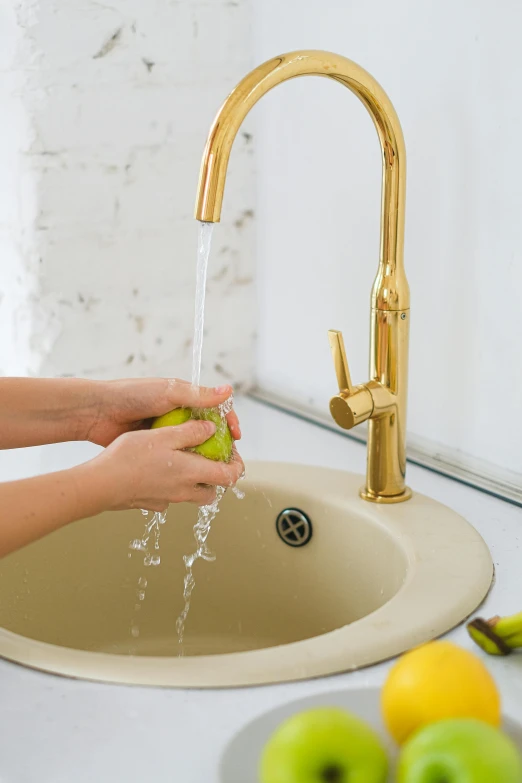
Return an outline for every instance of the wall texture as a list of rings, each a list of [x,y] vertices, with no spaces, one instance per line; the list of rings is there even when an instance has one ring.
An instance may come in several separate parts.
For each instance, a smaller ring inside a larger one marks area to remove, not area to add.
[[[0,151],[0,226],[2,277],[0,284],[0,325],[3,337],[0,364],[2,374],[79,374],[98,377],[137,374],[190,375],[197,225],[192,215],[200,159],[208,128],[221,101],[251,64],[249,0],[110,0],[20,0],[1,12],[0,97],[2,120]],[[248,385],[251,379],[255,318],[252,260],[253,217],[253,136],[245,126],[233,154],[222,224],[214,231],[214,252],[211,260],[202,382],[230,379]]]
[[[266,0],[255,4],[255,52],[257,61],[301,47],[338,51],[360,63],[382,83],[394,103],[404,128],[408,161],[408,175],[405,259],[412,292],[409,428],[411,440],[430,441],[432,451],[460,453],[489,462],[503,470],[522,474],[521,352],[522,318],[522,166],[519,131],[522,121],[522,103],[513,97],[522,74],[519,34],[522,26],[522,6],[513,0],[497,4],[481,1],[419,3],[412,0],[354,2],[310,0]],[[369,295],[377,264],[380,196],[380,154],[375,130],[365,109],[350,92],[326,80],[304,78],[280,87],[265,98],[257,109],[258,210],[258,259],[260,308],[258,378],[263,388],[325,412],[335,384],[326,335],[327,328],[343,329],[355,383],[367,379]]]
[[[79,374],[98,377],[137,374],[190,375],[197,228],[192,212],[200,158],[208,127],[223,97],[251,66],[281,51],[305,47],[337,50],[360,62],[380,80],[394,102],[404,127],[408,154],[406,262],[412,290],[411,382],[409,416],[410,439],[431,444],[429,448],[489,462],[500,470],[522,474],[519,337],[522,332],[522,224],[518,218],[522,196],[518,130],[522,121],[522,104],[512,96],[522,70],[519,42],[522,8],[513,0],[495,5],[484,0],[434,4],[300,0],[13,0],[0,10],[0,335],[0,374]],[[335,386],[326,336],[328,327],[343,328],[355,381],[367,376],[369,293],[377,262],[380,179],[379,146],[369,116],[353,96],[325,80],[302,79],[279,88],[265,98],[243,127],[233,152],[221,226],[215,229],[210,269],[202,381],[229,380],[249,386],[255,365],[259,384],[265,389],[324,412]],[[258,267],[259,342],[255,355],[256,309],[253,260]]]

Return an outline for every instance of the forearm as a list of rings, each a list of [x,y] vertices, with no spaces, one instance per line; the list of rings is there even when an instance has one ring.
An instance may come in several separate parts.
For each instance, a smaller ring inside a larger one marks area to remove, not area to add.
[[[95,415],[98,392],[100,388],[100,382],[71,378],[51,379],[12,378],[0,378],[0,449],[15,448],[74,440],[84,440]]]
[[[98,514],[107,508],[106,485],[98,471],[95,462],[93,461],[67,470],[12,482],[0,483],[0,506],[2,510],[0,525],[0,558],[5,555],[64,526],[71,522]]]

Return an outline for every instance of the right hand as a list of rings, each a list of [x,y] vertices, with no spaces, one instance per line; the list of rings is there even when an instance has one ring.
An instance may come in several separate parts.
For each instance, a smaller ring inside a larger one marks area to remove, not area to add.
[[[118,510],[140,508],[152,511],[164,511],[170,503],[189,502],[202,506],[212,503],[216,496],[216,486],[233,487],[244,472],[243,462],[235,450],[231,463],[215,462],[202,456],[185,450],[201,444],[214,434],[216,427],[211,421],[191,420],[178,426],[129,432],[120,436],[101,454],[93,460],[92,465],[101,484],[108,510]]]

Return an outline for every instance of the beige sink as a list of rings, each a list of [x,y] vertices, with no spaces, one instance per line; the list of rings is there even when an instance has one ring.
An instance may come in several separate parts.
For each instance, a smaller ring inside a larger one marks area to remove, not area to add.
[[[192,527],[197,513],[193,506],[171,507],[161,535],[161,566],[146,568],[141,553],[129,551],[129,541],[141,535],[144,520],[139,511],[110,513],[72,525],[0,561],[0,655],[38,669],[79,678],[126,683],[190,687],[235,686],[301,679],[345,671],[375,663],[446,632],[475,610],[490,587],[493,571],[490,554],[477,532],[455,512],[419,494],[403,504],[381,506],[362,501],[357,494],[363,478],[345,472],[294,465],[250,463],[244,485],[245,499],[226,494],[208,540],[217,558],[215,562],[197,561],[194,570],[196,581],[181,657],[174,623],[183,606],[184,555],[193,551]],[[310,519],[313,537],[306,544],[295,546],[305,531],[298,512]],[[294,509],[280,529],[291,540],[286,544],[276,530],[276,518],[286,509]],[[137,601],[138,580],[146,578],[145,600]]]

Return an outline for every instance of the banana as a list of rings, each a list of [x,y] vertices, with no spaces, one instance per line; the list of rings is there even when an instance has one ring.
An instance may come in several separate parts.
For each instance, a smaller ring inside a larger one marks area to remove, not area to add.
[[[522,612],[521,612],[511,616],[498,618],[494,626],[495,633],[503,639],[509,647],[513,648],[522,647]]]
[[[487,620],[476,618],[467,625],[468,632],[473,641],[487,653],[491,655],[504,656],[510,654],[514,649],[522,647],[522,612],[510,616],[504,617],[497,616]]]

